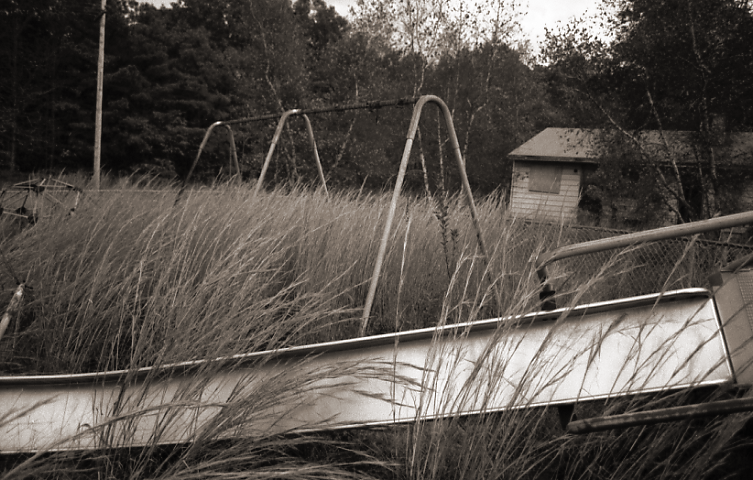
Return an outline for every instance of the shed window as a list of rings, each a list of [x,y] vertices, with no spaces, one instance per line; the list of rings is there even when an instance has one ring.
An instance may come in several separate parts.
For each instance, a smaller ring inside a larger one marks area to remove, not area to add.
[[[562,165],[540,164],[530,164],[528,190],[532,192],[538,192],[554,194],[559,194],[560,190],[562,174]]]

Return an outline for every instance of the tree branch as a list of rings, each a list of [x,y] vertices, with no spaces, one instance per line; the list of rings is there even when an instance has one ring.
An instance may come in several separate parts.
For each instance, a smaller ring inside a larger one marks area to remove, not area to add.
[[[596,101],[590,93],[582,91],[596,105],[609,121],[621,134],[627,138],[638,148],[641,158],[656,172],[661,184],[666,190],[670,192],[677,201],[687,207],[689,207],[686,200],[677,193],[670,185],[660,167],[650,160],[650,158],[640,142],[636,137],[621,126],[614,119],[606,110],[601,103]],[[667,202],[664,203],[677,215],[681,222],[685,222],[677,208]]]

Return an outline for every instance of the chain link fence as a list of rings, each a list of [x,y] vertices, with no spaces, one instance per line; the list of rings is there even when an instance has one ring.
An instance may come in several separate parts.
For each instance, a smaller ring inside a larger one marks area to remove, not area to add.
[[[557,304],[563,305],[578,295],[577,304],[588,303],[691,287],[710,288],[709,276],[726,264],[745,255],[753,253],[753,246],[709,240],[697,235],[690,237],[683,237],[648,243],[624,249],[600,252],[564,259],[549,265],[547,269],[555,290],[562,296]],[[556,226],[544,224],[528,223],[523,227],[534,240],[529,248],[550,251],[562,246],[622,235],[630,232],[596,227],[576,226]]]

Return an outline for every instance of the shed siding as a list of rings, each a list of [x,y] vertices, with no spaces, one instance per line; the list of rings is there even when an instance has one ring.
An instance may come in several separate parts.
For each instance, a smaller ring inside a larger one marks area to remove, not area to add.
[[[580,191],[581,165],[562,165],[563,168],[559,194],[552,194],[529,191],[529,185],[530,163],[516,161],[513,171],[513,177],[511,193],[511,208],[514,215],[541,220],[556,221],[562,220],[567,221],[573,221],[576,217]]]

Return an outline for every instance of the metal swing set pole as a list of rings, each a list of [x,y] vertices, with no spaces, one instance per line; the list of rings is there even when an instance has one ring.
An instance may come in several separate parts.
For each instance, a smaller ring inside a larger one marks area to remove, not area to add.
[[[320,108],[298,109],[289,110],[281,114],[269,114],[226,121],[219,121],[212,124],[207,130],[200,145],[199,150],[184,180],[181,192],[185,189],[198,163],[210,137],[215,128],[222,126],[227,129],[230,143],[232,161],[236,174],[240,175],[240,170],[237,158],[233,133],[231,126],[241,124],[275,119],[279,118],[278,124],[254,190],[255,196],[260,189],[287,119],[292,116],[303,116],[318,173],[319,178],[326,193],[326,183],[312,126],[308,115],[324,113],[339,112],[362,109],[374,109],[395,106],[403,106],[416,104],[418,98],[408,97],[394,100],[368,102],[346,105]]]
[[[382,266],[386,252],[392,224],[411,152],[423,108],[428,103],[433,103],[442,111],[450,139],[451,147],[454,154],[463,189],[476,233],[478,245],[484,262],[484,269],[487,270],[490,260],[487,248],[484,241],[471,189],[469,183],[461,151],[455,130],[451,112],[443,100],[436,96],[427,95],[419,98],[415,105],[395,186],[373,273],[362,316],[360,331],[360,336],[365,336]]]
[[[312,109],[295,109],[284,112],[279,118],[278,124],[253,192],[254,197],[259,193],[287,119],[292,116],[303,116],[307,129],[320,180],[326,193],[326,182],[317,149],[313,131],[308,114],[326,113],[362,109],[373,109],[394,106],[414,105],[413,113],[401,162],[376,261],[363,311],[360,332],[361,336],[365,335],[368,326],[369,318],[386,252],[388,241],[408,163],[424,105],[434,103],[443,114],[452,149],[476,234],[480,252],[487,270],[490,259],[489,252],[484,242],[476,208],[466,172],[465,166],[451,113],[445,102],[436,96],[427,95],[417,98],[409,98]],[[236,173],[240,174],[234,148],[231,125],[267,120],[278,118],[278,114],[268,114],[259,116],[216,122],[209,127],[203,139],[196,157],[183,184],[181,191],[185,188],[198,162],[212,132],[217,126],[223,126],[228,129],[232,145],[231,151],[235,162]]]

